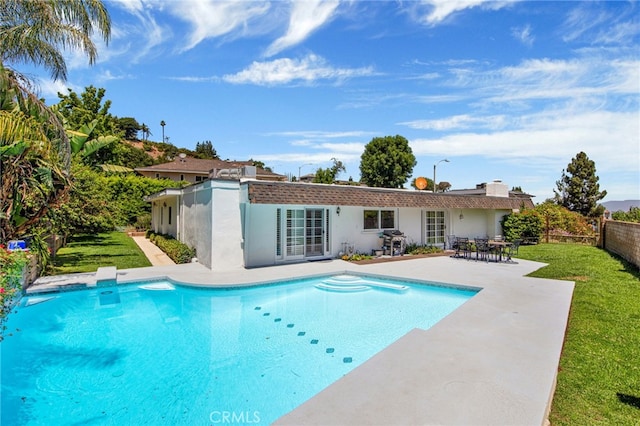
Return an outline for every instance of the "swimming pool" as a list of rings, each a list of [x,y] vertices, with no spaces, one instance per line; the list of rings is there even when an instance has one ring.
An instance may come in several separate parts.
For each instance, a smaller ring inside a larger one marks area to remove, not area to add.
[[[202,289],[177,285],[167,280],[25,297],[8,320],[4,341],[0,343],[2,376],[1,424],[68,424],[72,423],[127,424],[212,424],[221,423],[268,424],[296,407],[414,328],[428,329],[477,293],[473,290],[424,285],[403,281],[345,275],[337,275],[296,280],[267,286],[226,289]]]

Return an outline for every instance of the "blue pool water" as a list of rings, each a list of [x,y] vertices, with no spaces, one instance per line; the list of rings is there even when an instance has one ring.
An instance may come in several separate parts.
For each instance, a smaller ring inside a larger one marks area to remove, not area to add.
[[[245,424],[269,424],[311,397],[414,328],[427,329],[472,297],[475,291],[341,275],[292,281],[283,284],[237,289],[198,289],[161,281],[25,297],[9,317],[4,341],[0,344],[1,370],[1,424],[131,424],[170,425]]]

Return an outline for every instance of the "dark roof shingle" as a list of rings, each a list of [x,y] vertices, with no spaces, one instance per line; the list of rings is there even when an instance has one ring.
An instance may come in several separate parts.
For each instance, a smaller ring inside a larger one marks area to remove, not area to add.
[[[481,195],[456,195],[444,193],[434,193],[422,191],[339,185],[312,184],[280,182],[252,181],[244,183],[248,186],[249,201],[254,204],[286,204],[309,205],[332,205],[397,208],[402,207],[429,208],[490,209],[509,209],[534,208],[531,198],[493,197]]]

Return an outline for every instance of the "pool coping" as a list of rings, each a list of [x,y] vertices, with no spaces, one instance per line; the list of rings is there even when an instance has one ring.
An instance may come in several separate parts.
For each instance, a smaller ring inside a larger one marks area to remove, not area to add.
[[[339,259],[260,268],[212,271],[199,264],[177,265],[117,270],[117,282],[123,284],[155,278],[165,278],[197,286],[241,286],[272,283],[282,280],[335,273],[349,273],[396,277],[413,281],[429,281],[448,286],[480,287],[480,292],[429,330],[414,329],[361,365],[275,422],[279,425],[374,424],[442,424],[446,425],[545,424],[554,390],[559,359],[564,339],[574,286],[574,282],[525,277],[545,264],[517,259],[517,263],[501,264],[480,262],[444,257],[431,257],[384,263],[357,265]],[[80,284],[72,277],[38,283],[28,290],[32,294],[66,288],[77,289]]]

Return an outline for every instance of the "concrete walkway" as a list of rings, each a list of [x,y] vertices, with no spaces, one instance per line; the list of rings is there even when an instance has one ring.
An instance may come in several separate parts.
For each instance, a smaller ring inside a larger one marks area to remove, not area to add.
[[[144,253],[150,262],[152,266],[158,266],[175,265],[175,262],[160,249],[148,239],[144,236],[132,236],[133,239]]]

